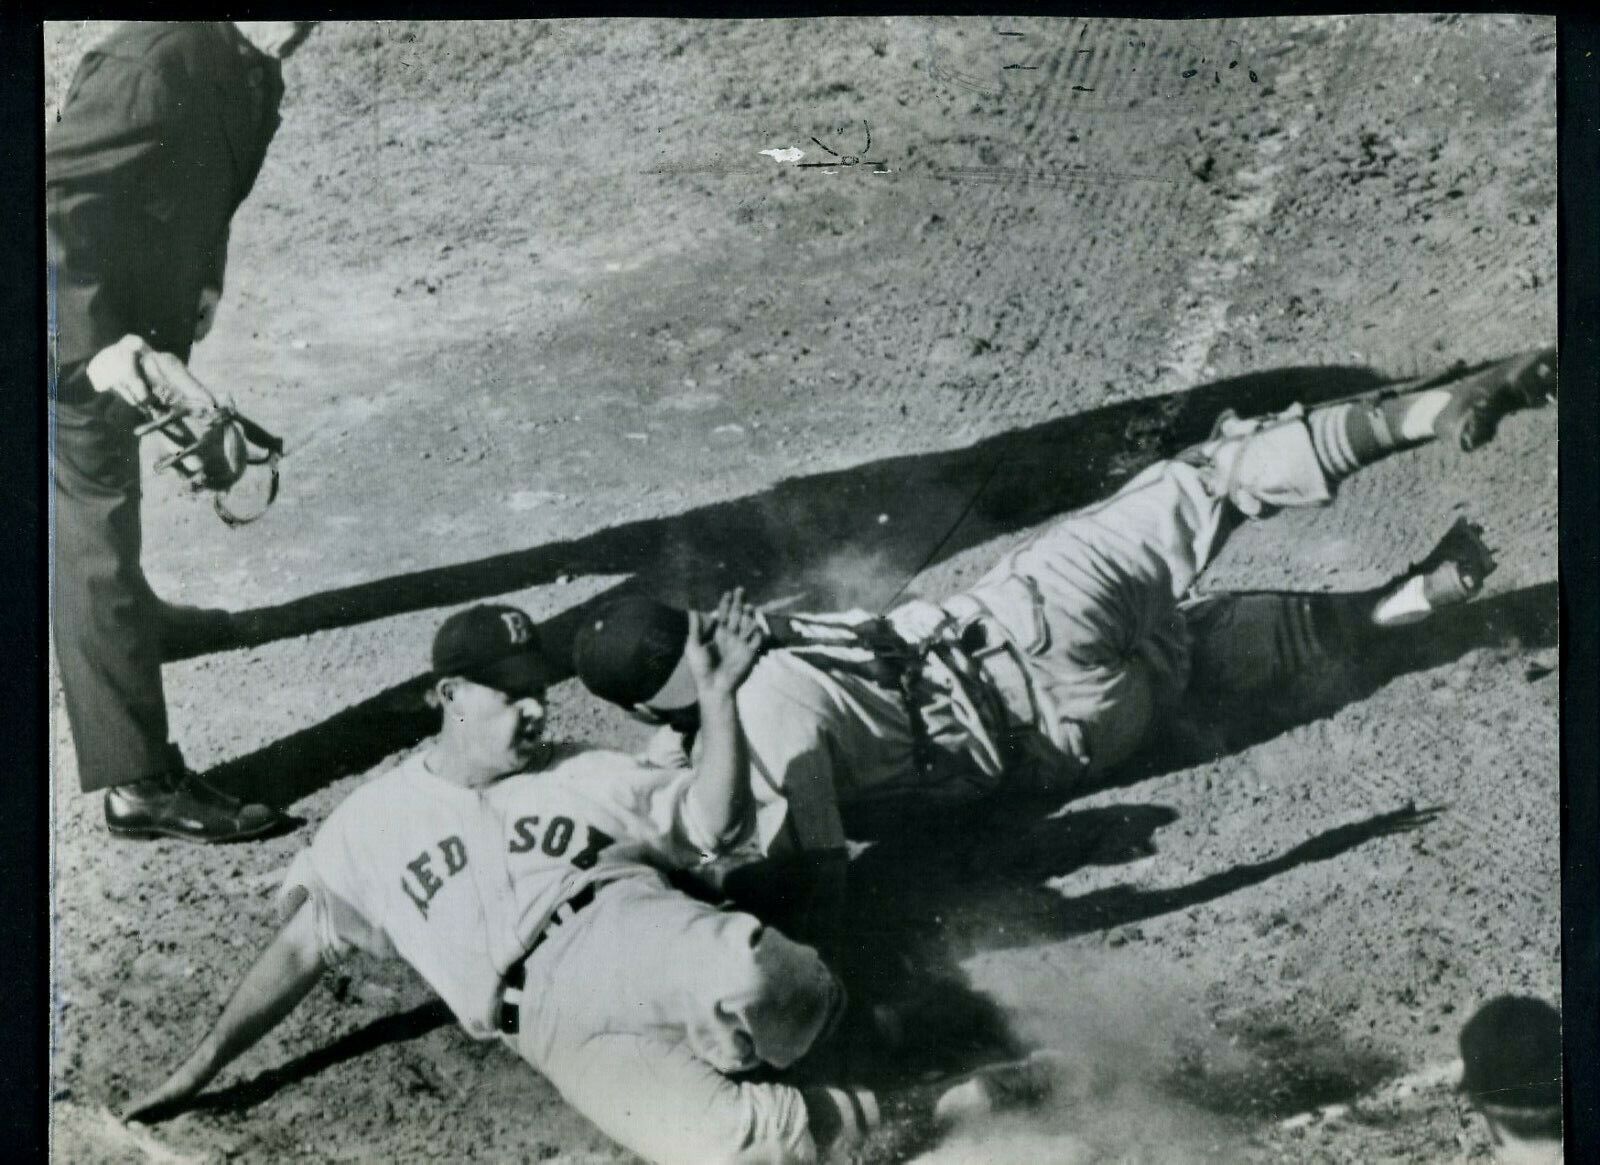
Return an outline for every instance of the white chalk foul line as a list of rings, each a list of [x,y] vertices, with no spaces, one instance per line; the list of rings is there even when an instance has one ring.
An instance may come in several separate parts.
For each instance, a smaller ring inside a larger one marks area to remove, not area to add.
[[[1195,386],[1207,372],[1208,361],[1217,341],[1226,329],[1234,285],[1242,274],[1253,267],[1260,253],[1261,226],[1275,209],[1278,197],[1277,179],[1283,169],[1279,159],[1287,143],[1297,140],[1305,130],[1299,116],[1291,118],[1280,133],[1257,137],[1252,162],[1232,177],[1240,192],[1218,222],[1216,236],[1205,255],[1193,266],[1186,281],[1187,294],[1168,340],[1166,365],[1176,383],[1171,387],[1180,390]],[[1293,66],[1284,70],[1278,83],[1287,87],[1300,73]]]
[[[1244,192],[1230,204],[1217,226],[1217,234],[1207,253],[1194,265],[1186,282],[1188,294],[1169,341],[1167,364],[1181,388],[1192,386],[1201,379],[1217,339],[1224,333],[1232,300],[1231,291],[1239,276],[1252,267],[1258,257],[1261,224],[1265,222],[1277,203],[1276,179],[1282,167],[1274,161],[1283,148],[1283,136],[1277,135],[1259,140],[1253,167],[1237,172],[1235,180]]]

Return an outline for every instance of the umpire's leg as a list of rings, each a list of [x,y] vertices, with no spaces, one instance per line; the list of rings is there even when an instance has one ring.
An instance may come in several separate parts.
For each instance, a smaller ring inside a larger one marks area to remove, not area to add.
[[[53,626],[58,660],[83,791],[94,791],[163,774],[168,769],[168,727],[157,631],[141,566],[140,475],[137,440],[125,420],[126,408],[108,395],[82,404],[58,404],[54,468],[55,518]]]

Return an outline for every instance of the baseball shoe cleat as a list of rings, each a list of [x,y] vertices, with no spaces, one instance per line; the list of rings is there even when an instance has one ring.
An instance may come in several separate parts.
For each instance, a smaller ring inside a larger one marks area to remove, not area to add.
[[[1492,440],[1502,419],[1510,413],[1543,406],[1558,396],[1558,373],[1557,350],[1553,347],[1507,359],[1481,370],[1450,386],[1451,400],[1436,418],[1434,432],[1439,439],[1453,441],[1464,451],[1473,451]]]
[[[292,819],[266,805],[242,802],[206,785],[193,773],[183,771],[113,787],[104,796],[104,810],[107,829],[115,836],[138,839],[166,837],[201,843],[214,843],[248,840],[278,832],[293,823]]]
[[[1485,580],[1497,567],[1492,551],[1483,540],[1483,528],[1463,517],[1458,519],[1426,558],[1407,573],[1409,577],[1423,577],[1423,595],[1433,609],[1470,600],[1481,591]]]
[[[1372,609],[1371,621],[1381,627],[1398,627],[1422,621],[1437,610],[1467,602],[1480,594],[1485,580],[1497,567],[1491,549],[1482,540],[1482,528],[1465,518],[1459,518],[1426,558],[1414,565],[1384,590]]]
[[[1024,1059],[990,1066],[973,1073],[969,1078],[945,1091],[935,1103],[934,1116],[936,1123],[943,1126],[965,1123],[985,1116],[1037,1108],[1053,1096],[1064,1059],[1060,1052],[1036,1051]]]

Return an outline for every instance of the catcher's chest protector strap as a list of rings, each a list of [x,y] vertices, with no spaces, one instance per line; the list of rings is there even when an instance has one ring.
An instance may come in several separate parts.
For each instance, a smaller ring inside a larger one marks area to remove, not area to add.
[[[887,620],[881,617],[849,625],[829,623],[829,629],[845,633],[842,637],[809,634],[788,617],[768,613],[765,617],[776,646],[803,652],[806,662],[822,671],[863,676],[881,686],[898,692],[906,710],[910,731],[913,763],[919,772],[930,773],[934,764],[933,747],[917,696],[917,685],[929,645],[914,645],[903,638]],[[870,653],[871,659],[863,661],[845,659],[823,652],[806,652],[807,648],[860,649]]]

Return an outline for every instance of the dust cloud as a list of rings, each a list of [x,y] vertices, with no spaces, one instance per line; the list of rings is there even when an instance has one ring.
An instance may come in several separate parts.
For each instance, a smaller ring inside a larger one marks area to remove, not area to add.
[[[1221,1057],[1230,1043],[1206,1019],[1187,984],[1111,952],[1052,952],[1070,960],[1070,967],[1051,957],[1018,974],[1015,967],[1002,993],[1017,1034],[1028,1045],[1050,1053],[1054,1088],[1050,1100],[1039,1109],[975,1120],[957,1128],[917,1161],[922,1165],[1084,1165],[1107,1162],[1167,1165],[1242,1159],[1247,1131],[1238,1124],[1173,1096],[1168,1086],[1181,1048],[1203,1044]]]

